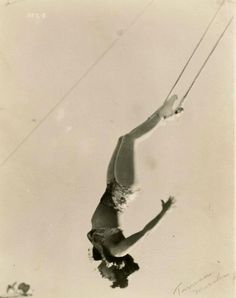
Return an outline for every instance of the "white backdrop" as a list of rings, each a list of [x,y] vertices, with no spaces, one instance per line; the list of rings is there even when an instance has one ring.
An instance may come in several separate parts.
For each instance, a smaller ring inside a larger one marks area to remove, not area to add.
[[[123,218],[125,235],[135,232],[160,211],[160,199],[167,199],[169,195],[175,195],[177,201],[176,206],[163,220],[158,229],[136,248],[133,254],[141,269],[130,277],[130,286],[126,289],[110,289],[108,280],[103,280],[88,257],[89,244],[86,235],[90,228],[90,217],[104,190],[106,169],[118,137],[144,120],[162,103],[170,88],[217,8],[217,1],[211,0],[155,0],[150,3],[145,0],[102,0],[96,1],[88,0],[18,1],[6,6],[6,1],[1,0],[0,15],[1,32],[0,37],[1,50],[0,55],[1,92],[0,107],[1,164],[0,175],[0,295],[4,295],[6,284],[23,281],[29,283],[34,290],[34,297],[53,298],[91,297],[167,298],[176,296],[210,298],[233,297],[233,151],[233,30],[231,25],[187,99],[183,116],[176,121],[157,129],[151,138],[139,145],[137,153],[139,178],[142,189],[140,196],[131,206]],[[210,49],[233,13],[234,4],[228,2],[222,9],[215,23],[175,91],[179,96],[183,95]],[[180,289],[186,288],[209,273],[213,274],[184,292],[173,294],[174,289],[181,283]],[[196,295],[194,291],[217,279],[219,280]]]

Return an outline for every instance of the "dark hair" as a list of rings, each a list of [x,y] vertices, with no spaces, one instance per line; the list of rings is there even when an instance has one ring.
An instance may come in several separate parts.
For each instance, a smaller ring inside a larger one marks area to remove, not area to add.
[[[135,272],[139,270],[139,266],[136,262],[135,264],[133,257],[129,255],[127,255],[121,258],[124,263],[124,267],[120,269],[119,270],[116,266],[113,270],[113,271],[115,275],[115,279],[116,279],[111,286],[113,288],[119,287],[122,288],[126,288],[128,285],[128,276]]]
[[[112,263],[114,264],[110,267],[114,274],[116,280],[112,283],[111,287],[114,288],[118,287],[123,288],[127,287],[128,285],[128,276],[138,270],[139,270],[139,266],[138,264],[134,262],[134,260],[132,256],[128,254],[122,257],[115,257],[111,255],[110,255],[106,248],[103,247],[104,253],[108,262]],[[99,251],[98,251],[94,246],[92,251],[94,260],[97,261],[102,260],[102,257]],[[123,266],[119,267],[120,266],[123,262]]]
[[[105,257],[108,262],[113,263],[118,265],[122,263],[123,259],[123,257],[115,257],[110,254],[108,249],[104,246],[103,247],[103,252]],[[94,246],[92,250],[93,258],[96,261],[102,260],[102,256],[100,252],[99,252]]]
[[[93,247],[92,251],[93,259],[96,261],[102,260],[102,257],[99,251],[94,247]]]

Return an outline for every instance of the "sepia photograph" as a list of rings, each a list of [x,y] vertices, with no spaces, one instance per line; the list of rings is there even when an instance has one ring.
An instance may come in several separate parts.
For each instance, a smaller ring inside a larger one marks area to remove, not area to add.
[[[234,17],[236,1],[231,0],[0,0],[0,298],[26,297],[41,298],[176,298],[234,298],[236,293],[235,238],[235,160],[235,22]]]

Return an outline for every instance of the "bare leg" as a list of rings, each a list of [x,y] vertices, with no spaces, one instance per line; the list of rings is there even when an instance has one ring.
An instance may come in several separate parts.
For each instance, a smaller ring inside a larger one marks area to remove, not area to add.
[[[135,173],[135,141],[142,137],[147,135],[154,129],[161,118],[158,114],[154,114],[143,123],[137,127],[127,134],[119,138],[108,167],[107,176],[107,184],[114,178],[121,184],[127,186],[135,184],[136,180]]]
[[[135,168],[135,146],[138,140],[143,140],[143,138],[149,136],[154,130],[159,122],[163,118],[169,117],[174,114],[173,109],[174,102],[177,100],[177,96],[174,95],[159,109],[148,118],[148,119],[125,135],[119,138],[117,145],[112,156],[111,160],[109,164],[107,175],[107,184],[113,179],[117,179],[115,180],[122,185],[127,186],[134,186],[137,184],[137,180]]]
[[[119,151],[122,140],[122,138],[121,136],[118,140],[117,144],[114,151],[113,152],[111,159],[109,163],[108,169],[107,172],[107,185],[113,178],[114,180],[114,174],[115,164],[117,157],[118,151]]]
[[[135,186],[137,183],[137,179],[135,165],[135,148],[138,140],[143,140],[143,136],[150,136],[150,134],[154,129],[157,125],[161,119],[158,114],[155,114],[149,118],[144,122],[140,125],[135,128],[128,133],[121,137],[121,140],[119,148],[117,152],[116,157],[114,164],[114,176],[117,181],[122,185],[127,186]]]

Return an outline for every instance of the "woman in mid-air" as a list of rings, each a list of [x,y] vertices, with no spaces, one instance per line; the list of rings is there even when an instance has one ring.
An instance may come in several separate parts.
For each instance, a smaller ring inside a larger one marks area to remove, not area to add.
[[[174,203],[174,198],[170,197],[166,202],[162,201],[162,211],[141,230],[126,238],[123,234],[120,224],[120,217],[122,213],[126,208],[128,204],[136,195],[139,189],[136,178],[134,154],[136,142],[152,131],[162,119],[171,117],[183,111],[182,106],[174,110],[174,105],[177,99],[177,95],[173,95],[170,99],[166,100],[165,103],[144,122],[126,134],[120,137],[109,164],[107,174],[107,187],[91,219],[92,225],[92,229],[87,235],[93,246],[93,258],[97,261],[101,261],[98,268],[102,276],[113,282],[112,287],[118,287],[123,288],[128,286],[128,276],[139,269],[138,265],[129,254],[133,247],[151,231]]]

